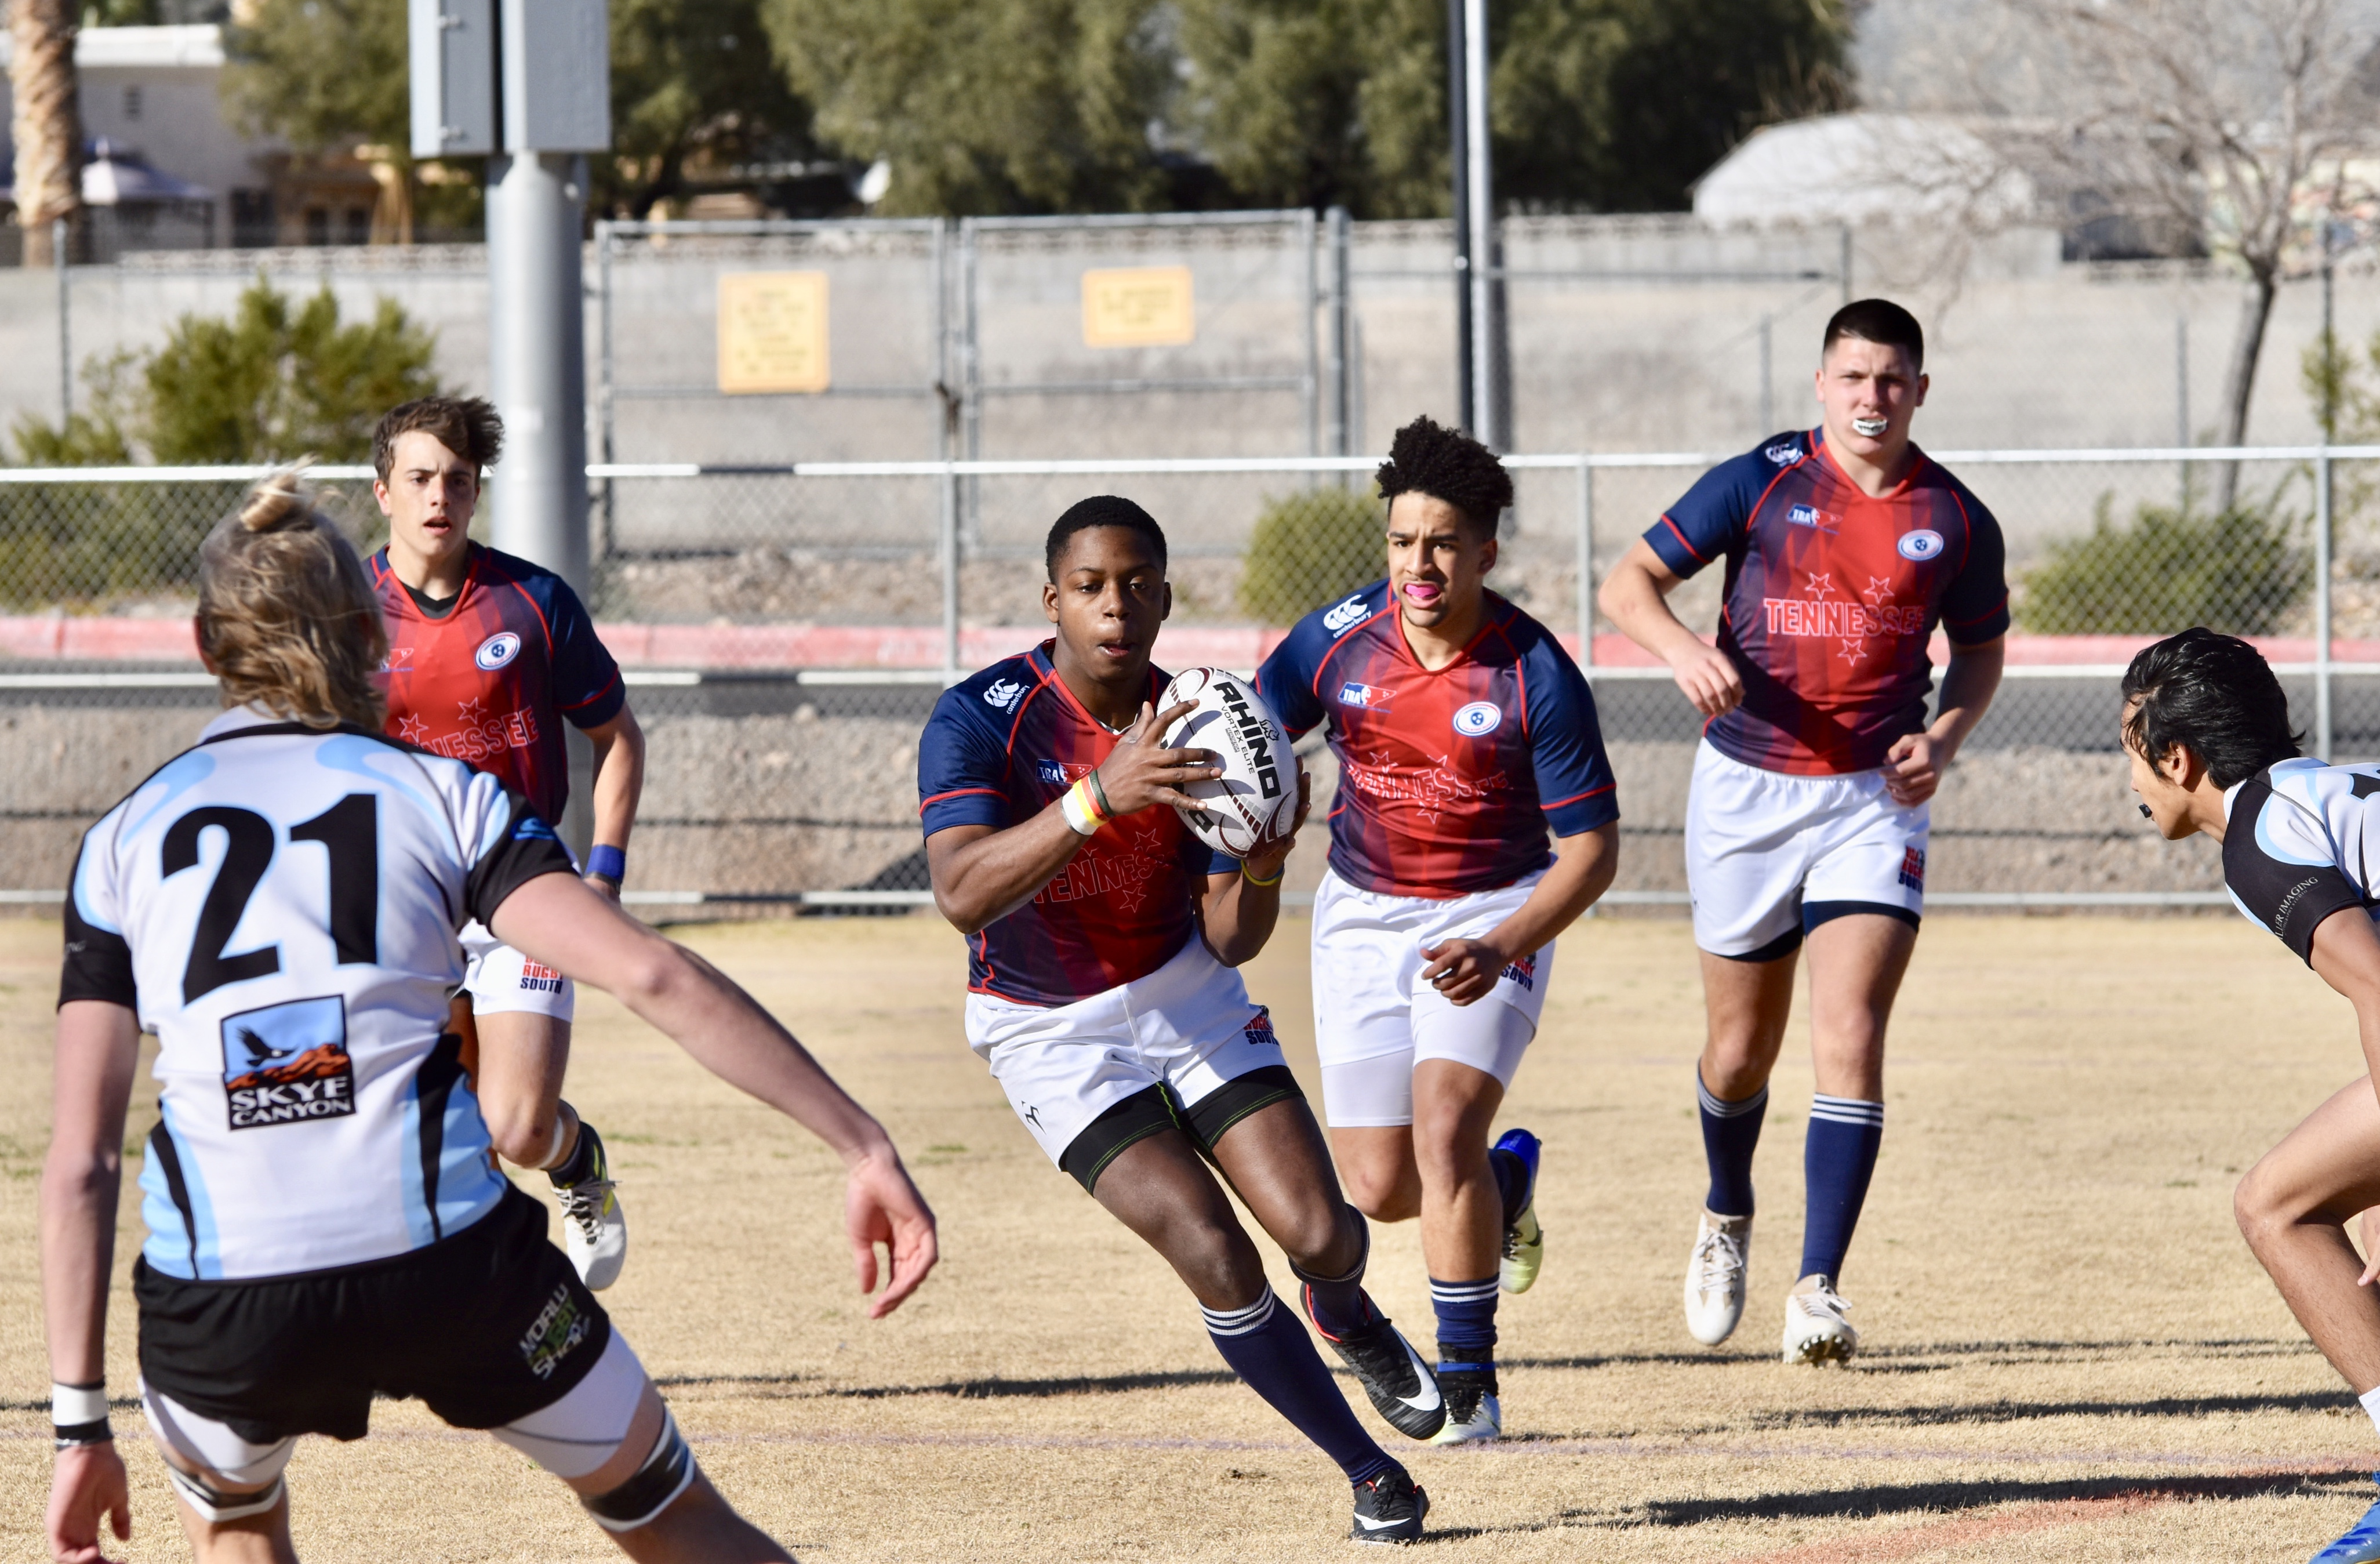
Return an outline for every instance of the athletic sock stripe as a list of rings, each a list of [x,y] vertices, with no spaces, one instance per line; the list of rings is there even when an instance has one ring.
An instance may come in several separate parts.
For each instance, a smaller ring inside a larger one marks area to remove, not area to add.
[[[1740,1101],[1729,1102],[1717,1098],[1702,1081],[1697,1070],[1696,1082],[1698,1102],[1703,1111],[1714,1118],[1729,1119],[1743,1117],[1765,1109],[1768,1097],[1768,1088],[1765,1085],[1751,1097]]]
[[[1434,1302],[1474,1302],[1492,1299],[1499,1292],[1499,1279],[1491,1277],[1483,1282],[1456,1284],[1431,1283],[1431,1293]]]
[[[1257,1301],[1241,1310],[1220,1312],[1201,1308],[1202,1317],[1211,1335],[1227,1337],[1245,1335],[1261,1328],[1269,1322],[1277,1304],[1276,1296],[1268,1286]]]
[[[1881,1102],[1814,1094],[1811,1115],[1813,1118],[1880,1128],[1884,1118],[1885,1105]]]

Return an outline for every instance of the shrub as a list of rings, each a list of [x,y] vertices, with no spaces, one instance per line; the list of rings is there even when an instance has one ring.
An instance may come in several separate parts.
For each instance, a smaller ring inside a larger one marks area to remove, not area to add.
[[[1282,627],[1384,575],[1383,512],[1377,494],[1368,484],[1362,491],[1326,486],[1268,500],[1254,527],[1245,559],[1237,596],[1242,612],[1257,623]]]
[[[2091,533],[2050,544],[2047,558],[2026,574],[2017,618],[2025,630],[2042,634],[2166,634],[2197,624],[2235,636],[2270,634],[2299,606],[2313,585],[2313,562],[2307,551],[2293,541],[2296,519],[2245,503],[2209,516],[2143,502],[2126,527],[2113,522],[2111,495],[2101,495]]]

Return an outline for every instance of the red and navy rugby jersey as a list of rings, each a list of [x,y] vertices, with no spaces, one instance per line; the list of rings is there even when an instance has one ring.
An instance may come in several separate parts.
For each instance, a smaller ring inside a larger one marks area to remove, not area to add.
[[[1618,818],[1613,776],[1601,741],[1593,696],[1572,660],[1546,629],[1500,595],[1487,593],[1484,625],[1469,645],[1443,669],[1425,669],[1405,641],[1395,600],[1384,580],[1301,620],[1258,670],[1257,689],[1293,736],[1324,724],[1341,768],[1331,827],[1330,865],[1343,880],[1373,893],[1442,899],[1508,885],[1550,862],[1546,828],[1565,837],[1595,829]]]
[[[1784,434],[1707,471],[1644,537],[1670,571],[1686,578],[1723,556],[1727,566],[1718,643],[1738,668],[1746,693],[1738,707],[1706,725],[1705,735],[1719,751],[1743,764],[1791,775],[1839,775],[1880,767],[1897,739],[1924,728],[1933,677],[1927,641],[1938,624],[1956,645],[1975,645],[2001,637],[2010,627],[2002,533],[1995,518],[1959,481],[1914,449],[1909,475],[1885,496],[1870,497],[1843,473],[1815,430]]]
[[[1108,821],[1029,902],[1001,918],[970,940],[970,990],[1028,1005],[1056,1008],[1099,994],[1155,971],[1196,936],[1191,876],[1236,872],[1237,861],[1205,846],[1169,806],[1158,805]],[[925,835],[968,824],[1006,828],[1039,813],[1111,753],[1119,738],[1088,714],[1053,670],[1050,641],[981,671],[942,694],[921,737],[919,759],[920,813]],[[1152,666],[1147,693],[1153,702],[1171,678]]]
[[[369,566],[389,634],[386,733],[493,775],[528,799],[540,819],[560,821],[569,790],[565,741],[557,716],[584,728],[611,721],[625,702],[620,672],[576,594],[558,576],[520,558],[473,544],[466,583],[448,613],[435,619],[426,617],[390,566],[385,548],[374,554]]]

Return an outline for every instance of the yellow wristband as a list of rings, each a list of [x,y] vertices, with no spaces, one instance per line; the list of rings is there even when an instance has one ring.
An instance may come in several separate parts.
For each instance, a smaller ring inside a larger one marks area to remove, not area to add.
[[[1240,863],[1240,872],[1244,879],[1252,886],[1269,888],[1280,885],[1285,875],[1285,861],[1270,879],[1260,879],[1249,873],[1245,861]]]
[[[1099,808],[1087,781],[1078,781],[1061,798],[1062,811],[1072,829],[1085,837],[1094,835],[1109,816]]]

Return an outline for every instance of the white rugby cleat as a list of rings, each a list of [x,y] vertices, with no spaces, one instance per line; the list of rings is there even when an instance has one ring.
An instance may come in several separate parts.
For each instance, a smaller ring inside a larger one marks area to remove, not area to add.
[[[1745,1306],[1746,1271],[1753,1220],[1751,1216],[1722,1216],[1705,1211],[1701,1214],[1697,1236],[1684,1282],[1683,1301],[1690,1334],[1702,1345],[1716,1346],[1725,1342],[1737,1327]]]
[[[1858,1348],[1858,1333],[1846,1318],[1850,1306],[1835,1290],[1829,1277],[1815,1275],[1803,1279],[1787,1298],[1781,1350],[1782,1360],[1786,1364],[1804,1363],[1819,1365],[1828,1362],[1847,1362]]]
[[[1500,1405],[1494,1372],[1451,1370],[1440,1373],[1439,1383],[1446,1403],[1446,1421],[1430,1442],[1442,1447],[1500,1439]]]
[[[590,1177],[579,1182],[554,1185],[554,1194],[562,1212],[565,1252],[589,1290],[601,1291],[613,1286],[624,1266],[627,1242],[627,1228],[600,1136],[582,1121],[579,1133],[590,1151]]]

